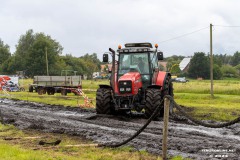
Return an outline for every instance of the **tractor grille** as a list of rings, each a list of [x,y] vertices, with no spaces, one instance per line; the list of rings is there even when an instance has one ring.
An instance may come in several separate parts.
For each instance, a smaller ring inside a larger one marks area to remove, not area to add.
[[[119,93],[123,93],[121,94],[126,93],[131,93],[132,91],[132,82],[130,81],[119,81]]]

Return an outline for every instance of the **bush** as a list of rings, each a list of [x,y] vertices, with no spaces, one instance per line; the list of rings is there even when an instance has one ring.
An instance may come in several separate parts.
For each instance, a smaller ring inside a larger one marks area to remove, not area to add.
[[[237,73],[237,69],[229,65],[223,65],[221,68],[221,70],[224,78],[225,77],[237,77],[238,76]]]

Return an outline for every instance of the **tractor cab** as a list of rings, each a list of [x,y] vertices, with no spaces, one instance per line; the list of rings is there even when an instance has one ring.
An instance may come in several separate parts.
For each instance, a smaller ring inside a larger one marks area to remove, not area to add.
[[[140,73],[143,86],[143,88],[145,88],[150,85],[151,85],[152,81],[152,78],[155,71],[158,70],[158,59],[155,48],[154,50],[151,43],[127,43],[129,44],[125,44],[125,48],[121,48],[121,46],[119,46],[117,51],[119,54],[119,58],[117,74],[117,80],[118,80],[125,74],[131,72],[136,72]],[[158,58],[161,59],[161,58],[162,57]]]

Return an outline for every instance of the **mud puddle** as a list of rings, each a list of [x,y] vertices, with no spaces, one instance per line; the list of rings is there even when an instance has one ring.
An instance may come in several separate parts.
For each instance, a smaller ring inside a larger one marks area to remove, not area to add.
[[[72,135],[77,135],[92,140],[97,143],[107,143],[111,142],[118,143],[128,138],[136,132],[146,121],[146,119],[138,118],[130,119],[132,118],[100,117],[96,116],[95,111],[77,108],[58,106],[54,106],[35,103],[30,102],[6,100],[0,99],[0,108],[4,122],[13,124],[19,128],[22,129],[30,128],[47,132],[60,133],[66,133]],[[240,125],[239,123],[226,128],[215,129],[181,123],[174,121],[170,121],[169,126],[168,154],[172,156],[180,155],[186,157],[196,159],[238,159],[240,156]],[[162,140],[162,131],[163,121],[154,121],[137,137],[127,144],[138,149],[143,149],[149,152],[160,155],[161,154]]]

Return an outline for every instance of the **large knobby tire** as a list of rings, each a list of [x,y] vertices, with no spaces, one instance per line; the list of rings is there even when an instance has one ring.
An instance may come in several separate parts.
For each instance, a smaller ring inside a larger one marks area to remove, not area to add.
[[[160,106],[162,101],[161,96],[161,91],[160,89],[150,88],[146,90],[146,104],[144,110],[145,108],[145,116],[148,118],[152,115],[156,108]],[[160,111],[156,114],[155,118],[159,117],[160,115]]]
[[[111,89],[105,88],[100,88],[97,90],[96,97],[96,110],[97,114],[113,114],[114,112],[114,106],[112,102]]]

